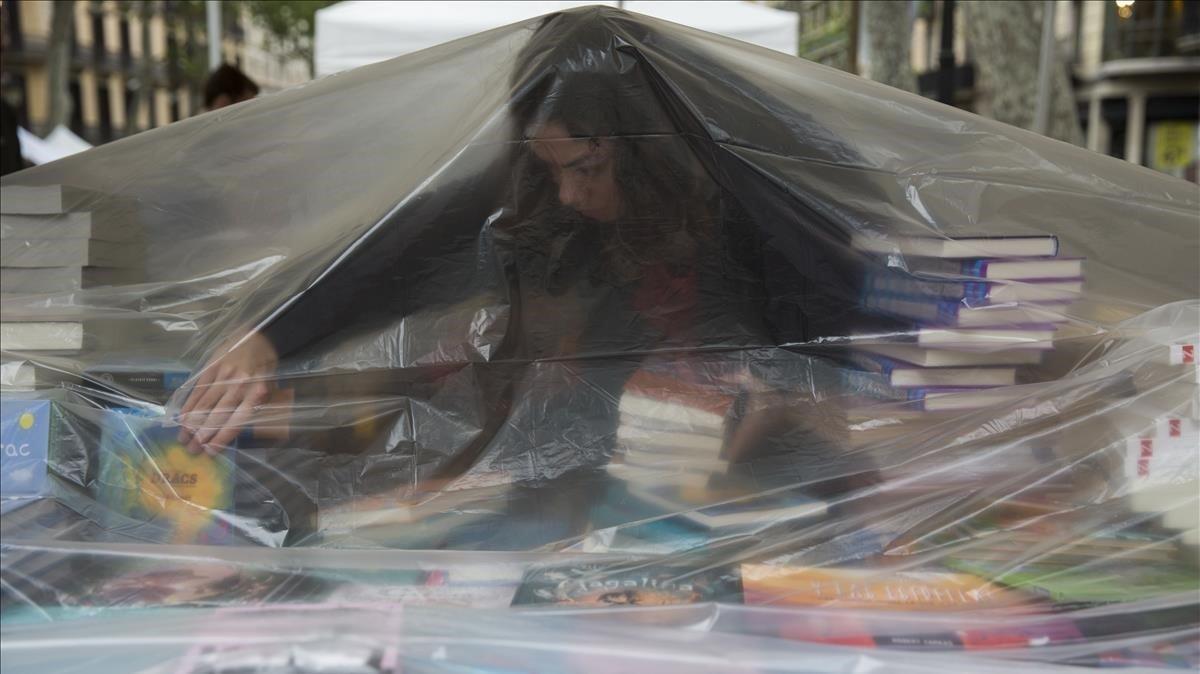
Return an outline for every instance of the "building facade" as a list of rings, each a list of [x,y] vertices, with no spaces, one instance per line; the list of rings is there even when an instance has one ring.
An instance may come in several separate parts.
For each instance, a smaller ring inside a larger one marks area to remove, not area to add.
[[[1055,30],[1059,48],[1058,56],[1068,64],[1087,148],[1195,181],[1200,150],[1200,2],[1185,0],[1056,0]],[[779,2],[776,6],[800,13],[800,56],[869,77],[873,60],[861,3],[844,0],[808,0],[800,2]],[[940,45],[945,5],[941,0],[907,2],[910,39],[909,58],[921,95],[935,97],[938,86]],[[975,65],[976,57],[968,36],[965,13],[960,2],[953,26],[955,105],[987,116],[990,92],[980,90]]]
[[[203,110],[202,88],[208,69],[206,21],[202,2],[90,0],[1,0],[0,5],[0,38],[4,56],[0,71],[0,93],[15,112],[19,125],[42,137],[52,130],[50,85],[51,38],[54,13],[69,5],[73,15],[69,33],[68,128],[92,144],[99,144],[186,118]],[[241,67],[266,93],[309,80],[308,64],[302,61],[282,63],[266,53],[264,32],[241,10],[223,12],[222,53],[224,61]]]
[[[1075,89],[1088,148],[1197,182],[1197,166],[1200,159],[1200,3],[1182,0],[1140,0],[1128,3],[1104,2],[1060,2],[1060,13],[1078,26],[1073,31],[1063,30],[1063,21],[1059,22],[1060,35],[1074,33],[1078,38],[1068,45],[1075,73]]]

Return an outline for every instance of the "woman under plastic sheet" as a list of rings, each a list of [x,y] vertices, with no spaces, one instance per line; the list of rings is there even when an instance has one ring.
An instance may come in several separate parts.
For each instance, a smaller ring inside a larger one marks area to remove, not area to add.
[[[470,316],[507,317],[496,349],[474,363],[484,388],[509,401],[492,414],[504,418],[473,451],[464,448],[437,470],[442,474],[466,471],[487,450],[490,464],[503,467],[505,454],[537,452],[538,439],[524,432],[526,447],[487,437],[523,426],[574,438],[580,456],[553,459],[555,466],[525,469],[521,479],[550,478],[606,460],[616,428],[616,404],[623,383],[647,355],[778,345],[768,325],[762,238],[732,194],[721,186],[697,155],[697,139],[687,136],[636,55],[612,48],[611,35],[568,14],[548,16],[522,52],[513,76],[512,116],[517,138],[506,199],[472,222],[477,267],[500,268],[501,282],[478,281],[480,271],[398,275],[389,269],[438,265],[410,257],[425,247],[413,246],[402,254],[384,245],[365,246],[352,274],[330,275],[262,329],[230,341],[203,370],[181,409],[181,438],[193,452],[218,452],[233,440],[267,396],[280,361],[366,316],[443,316],[468,307]],[[725,365],[708,358],[696,376],[730,380],[754,392],[746,418],[728,450],[735,458],[747,455],[780,422],[806,415],[806,405],[787,404],[734,353]],[[395,283],[397,279],[418,279],[424,287],[355,289],[357,283]],[[437,318],[412,322],[419,329],[447,331],[453,322]],[[425,335],[434,342],[461,340],[461,334]],[[400,367],[386,354],[376,366],[385,369]],[[798,358],[802,368],[813,369],[808,359]]]

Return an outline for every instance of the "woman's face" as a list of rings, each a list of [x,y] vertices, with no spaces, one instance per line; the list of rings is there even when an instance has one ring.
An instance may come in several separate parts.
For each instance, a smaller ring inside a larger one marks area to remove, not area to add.
[[[621,215],[621,200],[615,176],[612,140],[572,138],[563,124],[552,122],[543,126],[530,141],[536,157],[547,165],[558,188],[558,198],[563,205],[573,209],[585,217],[602,222],[612,222]]]

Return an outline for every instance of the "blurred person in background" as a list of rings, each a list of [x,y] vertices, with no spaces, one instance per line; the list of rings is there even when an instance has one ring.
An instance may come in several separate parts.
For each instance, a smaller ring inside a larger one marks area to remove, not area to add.
[[[209,75],[204,85],[204,101],[205,109],[209,111],[221,108],[255,98],[259,92],[259,88],[257,84],[238,68],[229,64],[223,64]]]

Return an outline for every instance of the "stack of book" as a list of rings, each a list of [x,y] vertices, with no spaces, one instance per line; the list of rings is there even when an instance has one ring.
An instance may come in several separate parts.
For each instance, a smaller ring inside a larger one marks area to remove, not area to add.
[[[644,367],[633,375],[627,383],[619,404],[620,422],[617,433],[617,454],[607,467],[610,475],[633,486],[659,485],[704,486],[712,476],[727,474],[731,458],[725,455],[726,441],[738,416],[739,396],[732,385],[704,378],[686,363],[664,363]]]
[[[1124,473],[1128,485],[1130,510],[1150,517],[1159,530],[1174,537],[1194,551],[1200,544],[1200,421],[1200,372],[1195,359],[1196,344],[1183,344],[1167,346],[1171,383],[1155,385],[1153,398],[1154,418],[1141,422],[1141,431],[1126,439]]]
[[[144,255],[141,232],[131,205],[83,190],[61,185],[41,186],[4,186],[0,195],[0,238],[3,244],[0,259],[0,285],[3,289],[5,310],[2,331],[3,349],[7,351],[74,352],[83,349],[86,322],[90,318],[76,302],[55,302],[61,309],[47,310],[40,302],[36,311],[29,310],[31,303],[20,298],[30,295],[56,295],[75,292],[93,287],[133,283],[139,280]]]
[[[880,238],[857,236],[851,245],[867,254],[902,256],[904,267],[876,265],[864,283],[863,308],[869,312],[902,321],[902,327],[880,336],[864,335],[855,340],[853,362],[870,374],[848,382],[870,400],[909,401],[909,408],[925,413],[942,412],[951,414],[1010,401],[1014,394],[1004,388],[1019,383],[1019,368],[1040,364],[1046,351],[1052,349],[1058,326],[1067,321],[1066,310],[1083,290],[1083,259],[1060,257],[1058,241],[1052,236],[929,238],[920,237]]]

